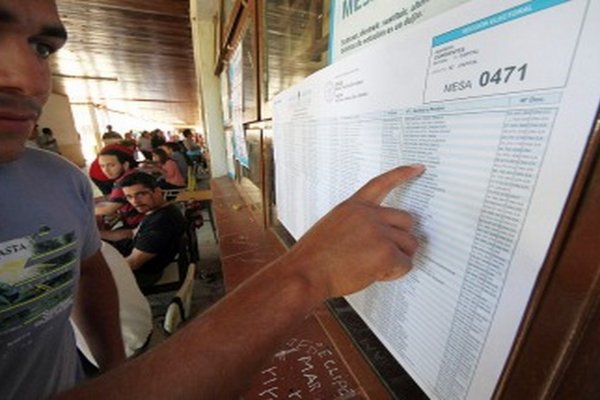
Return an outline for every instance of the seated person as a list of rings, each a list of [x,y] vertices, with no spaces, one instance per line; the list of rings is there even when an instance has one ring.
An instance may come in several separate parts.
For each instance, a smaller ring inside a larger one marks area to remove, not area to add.
[[[152,158],[152,145],[150,137],[150,133],[147,131],[143,131],[139,137],[137,143],[139,149],[143,156],[144,156],[145,160],[151,160]]]
[[[89,175],[91,179],[101,192],[104,196],[108,196],[111,192],[116,178],[110,178],[105,174],[100,166],[99,159],[100,156],[97,156],[91,164],[89,170]],[[101,151],[116,150],[124,152],[128,154],[130,153],[129,147],[116,143],[105,146]],[[130,161],[128,157],[125,161]],[[130,167],[134,167],[136,165],[130,165]]]
[[[110,244],[103,242],[101,249],[102,254],[107,262],[116,285],[119,301],[119,310],[121,329],[127,358],[141,351],[148,342],[153,329],[151,308],[147,300],[141,292],[136,282],[133,274],[124,257]],[[77,347],[90,363],[97,367],[98,363],[93,356],[85,340],[74,321],[71,319],[76,339]]]
[[[184,138],[182,142],[186,150],[186,154],[192,161],[194,163],[200,164],[204,168],[206,168],[206,161],[203,155],[203,150],[194,139],[194,135],[190,129],[184,129],[183,134]]]
[[[176,162],[168,156],[167,152],[161,147],[153,150],[153,159],[164,177],[159,182],[159,186],[163,189],[169,190],[172,189],[180,189],[185,187],[186,183],[184,176],[182,175]]]
[[[101,192],[103,196],[108,196],[111,192],[114,184],[114,180],[107,177],[102,170],[99,164],[97,157],[92,163],[89,170],[89,175],[91,179],[96,186]]]
[[[188,174],[188,161],[185,154],[182,151],[183,145],[175,142],[167,142],[159,147],[164,150],[169,158],[175,161],[180,172],[182,176],[186,179]]]
[[[145,216],[137,229],[122,229],[114,231],[101,231],[101,237],[106,240],[117,241],[129,240],[129,245],[127,249],[123,247],[119,249],[126,258],[127,263],[132,270],[141,288],[151,286],[158,281],[167,265],[172,262],[178,252],[181,238],[185,228],[185,219],[176,205],[169,203],[164,199],[162,191],[154,177],[142,172],[134,171],[123,178],[119,184],[124,193],[127,200],[137,211]]]
[[[108,201],[100,203],[95,206],[95,213],[98,217],[118,213],[122,222],[124,228],[134,228],[139,224],[143,217],[126,199],[124,194],[118,183],[124,177],[133,171],[137,164],[133,156],[133,152],[128,148],[119,144],[107,146],[102,149],[98,157],[98,163],[101,170],[105,176],[114,182],[109,197]]]

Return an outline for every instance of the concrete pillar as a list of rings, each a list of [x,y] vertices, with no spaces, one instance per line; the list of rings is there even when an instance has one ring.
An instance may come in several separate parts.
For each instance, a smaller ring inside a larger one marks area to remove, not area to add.
[[[206,140],[210,154],[211,172],[213,177],[227,176],[226,153],[226,143],[223,125],[223,114],[221,100],[221,87],[219,77],[214,75],[216,52],[215,24],[212,19],[208,19],[204,16],[199,17],[198,8],[198,3],[206,0],[190,0],[190,13],[194,54],[199,91],[198,96],[199,102],[202,106],[201,112]]]

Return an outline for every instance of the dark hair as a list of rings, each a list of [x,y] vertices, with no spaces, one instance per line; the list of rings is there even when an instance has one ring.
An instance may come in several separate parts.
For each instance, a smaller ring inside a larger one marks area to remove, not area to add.
[[[183,144],[180,142],[167,142],[160,146],[165,146],[172,150],[174,152],[183,152],[182,148]]]
[[[136,171],[123,177],[118,183],[119,188],[129,187],[134,185],[139,184],[149,189],[153,190],[158,187],[157,180],[151,175],[140,171]]]
[[[137,165],[137,163],[131,154],[128,154],[127,152],[119,150],[114,148],[106,149],[100,151],[99,156],[108,155],[117,157],[118,161],[122,164],[129,161],[129,167],[134,169]]]
[[[192,135],[192,131],[191,130],[186,128],[182,132],[183,136],[187,138],[188,137]]]
[[[156,156],[157,155],[161,163],[166,163],[169,159],[169,157],[164,149],[160,148],[157,148],[153,150],[153,152]]]

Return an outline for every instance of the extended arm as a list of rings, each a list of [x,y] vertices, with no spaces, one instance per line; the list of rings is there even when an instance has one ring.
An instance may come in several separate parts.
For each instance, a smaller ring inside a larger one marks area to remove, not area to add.
[[[70,393],[71,397],[84,398],[126,396],[130,398],[187,398],[220,399],[236,398],[278,345],[292,332],[315,307],[328,297],[345,295],[360,290],[377,280],[386,280],[404,275],[411,267],[411,258],[417,247],[417,243],[410,233],[412,218],[405,212],[378,206],[386,194],[398,184],[418,175],[423,171],[423,167],[404,167],[392,171],[371,181],[356,194],[333,210],[313,227],[290,252],[264,268],[169,340],[140,357]]]
[[[123,205],[122,203],[114,202],[104,202],[97,204],[95,207],[95,215],[109,215],[113,214]]]
[[[139,268],[148,261],[155,257],[157,253],[151,253],[140,250],[134,247],[129,256],[126,257],[126,260],[132,270],[135,270]],[[133,230],[129,229],[118,229],[116,230],[104,230],[100,231],[100,235],[103,240],[116,241],[133,238]]]
[[[133,238],[133,229],[116,229],[114,230],[101,230],[100,235],[102,239],[115,242],[121,240]]]
[[[125,361],[124,345],[122,341],[119,318],[118,297],[115,285],[109,269],[100,251],[82,261],[79,287],[72,315],[73,319],[84,336],[101,369],[107,370]]]

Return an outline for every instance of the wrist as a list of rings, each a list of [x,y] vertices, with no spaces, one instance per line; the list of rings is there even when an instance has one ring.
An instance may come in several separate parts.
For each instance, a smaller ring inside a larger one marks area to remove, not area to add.
[[[301,251],[297,251],[296,248],[292,248],[285,256],[281,258],[278,262],[282,264],[282,268],[287,270],[288,276],[300,286],[305,296],[314,300],[315,306],[330,298],[330,291],[322,269],[312,263],[303,256]]]

